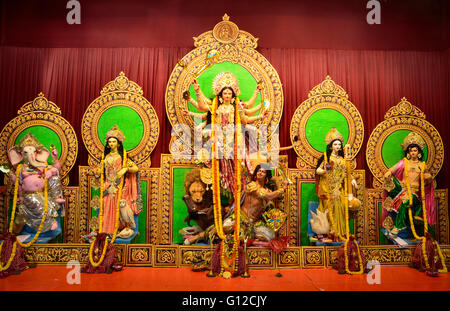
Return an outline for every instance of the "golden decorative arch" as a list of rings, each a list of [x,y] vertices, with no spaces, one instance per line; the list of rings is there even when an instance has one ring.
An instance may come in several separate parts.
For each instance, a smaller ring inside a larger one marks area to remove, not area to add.
[[[262,96],[271,103],[268,110],[269,114],[268,118],[261,122],[267,125],[279,123],[282,115],[284,98],[281,81],[276,71],[266,58],[256,50],[258,39],[249,33],[239,29],[237,25],[229,20],[229,16],[225,14],[222,21],[215,25],[213,29],[193,38],[195,49],[184,56],[177,64],[173,70],[166,87],[165,102],[167,116],[173,128],[176,124],[188,124],[192,131],[194,124],[192,118],[183,115],[182,111],[187,110],[188,106],[187,101],[183,99],[183,92],[189,89],[195,76],[205,65],[205,59],[209,52],[213,50],[217,52],[215,60],[216,63],[230,62],[234,64],[239,64],[249,72],[256,81],[260,81],[263,87]],[[171,144],[174,139],[172,136]]]
[[[138,145],[131,150],[127,150],[128,154],[138,165],[141,164],[150,167],[150,156],[158,141],[159,133],[160,130],[158,117],[155,110],[148,100],[144,97],[142,88],[136,83],[128,79],[122,71],[113,81],[106,84],[101,91],[100,96],[93,100],[83,115],[82,124],[82,138],[85,146],[92,160],[98,163],[101,159],[104,148],[103,138],[99,137],[98,132],[99,121],[103,114],[109,109],[114,107],[121,106],[130,108],[136,112],[141,120],[144,128],[143,134]]]
[[[45,98],[44,94],[41,91],[34,100],[26,103],[18,110],[18,115],[5,126],[0,134],[0,163],[4,164],[9,163],[7,152],[14,144],[18,136],[25,130],[34,126],[43,126],[55,132],[59,138],[61,145],[61,152],[58,156],[62,166],[60,172],[61,180],[63,185],[67,186],[69,182],[68,173],[72,168],[76,160],[78,152],[78,143],[75,131],[68,121],[62,117],[60,108],[54,103]]]
[[[315,167],[317,161],[323,153],[312,147],[306,136],[305,128],[310,116],[314,113],[322,109],[331,109],[335,110],[344,116],[347,121],[349,132],[349,136],[347,142],[351,147],[352,159],[356,156],[362,145],[364,137],[364,126],[362,118],[358,110],[349,100],[347,92],[333,81],[329,75],[326,79],[312,89],[309,93],[307,99],[298,106],[292,118],[290,128],[290,135],[295,151],[299,157],[297,161],[297,166],[299,169],[304,168],[311,168]],[[296,136],[299,142],[294,144]],[[333,126],[331,121],[330,128]]]
[[[428,148],[428,157],[426,163],[429,170],[434,178],[442,167],[444,159],[444,147],[442,139],[439,133],[433,125],[427,121],[424,113],[418,108],[412,105],[404,96],[396,106],[390,108],[385,115],[385,120],[376,126],[368,139],[366,151],[366,159],[369,168],[375,178],[373,182],[376,188],[380,187],[383,181],[383,176],[388,168],[385,164],[382,157],[382,148],[387,137],[396,131],[401,130],[408,130],[417,132],[425,141]]]

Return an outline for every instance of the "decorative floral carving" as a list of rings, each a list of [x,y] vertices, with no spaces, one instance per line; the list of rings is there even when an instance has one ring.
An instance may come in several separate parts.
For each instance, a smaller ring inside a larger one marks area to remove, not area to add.
[[[74,165],[78,152],[78,143],[75,131],[71,125],[61,115],[60,108],[56,106],[53,102],[47,100],[41,92],[38,97],[22,106],[18,111],[18,115],[5,126],[0,134],[0,164],[5,164],[9,163],[6,151],[13,147],[18,136],[26,129],[35,126],[43,126],[49,128],[57,134],[61,143],[61,152],[59,155],[59,159],[62,165],[60,172],[63,187],[69,184],[68,174]]]
[[[311,90],[308,95],[308,99],[298,106],[291,120],[290,131],[291,141],[294,142],[294,137],[298,137],[300,143],[294,144],[294,150],[302,161],[297,161],[297,168],[306,168],[306,166],[315,167],[317,160],[323,154],[311,146],[306,136],[305,130],[307,121],[312,114],[317,111],[323,109],[334,109],[341,113],[346,118],[349,129],[348,145],[350,143],[352,156],[355,157],[361,148],[364,137],[364,126],[361,115],[357,109],[348,99],[348,95],[343,88],[337,85],[328,75],[325,80]]]
[[[205,56],[213,49],[218,51],[218,56],[217,63],[221,63],[227,61],[240,65],[249,71],[256,81],[262,81],[263,88],[262,92],[265,99],[269,100],[271,104],[268,111],[269,116],[262,122],[267,125],[272,124],[278,124],[280,121],[284,103],[282,85],[277,72],[268,61],[265,57],[255,50],[257,46],[257,39],[250,34],[241,30],[225,16],[225,19],[217,24],[212,31],[208,31],[194,38],[194,45],[196,48],[184,56],[177,64],[173,70],[166,87],[166,94],[165,99],[167,116],[172,126],[179,124],[187,124],[193,129],[194,123],[191,117],[186,117],[181,113],[188,108],[186,101],[183,98],[183,92],[189,89],[194,75],[204,64]],[[183,141],[185,146],[189,146],[190,142],[182,140],[187,139],[181,135],[175,138]],[[175,151],[171,148],[171,154]]]
[[[144,132],[140,142],[136,147],[128,151],[129,155],[138,166],[145,161],[150,163],[150,155],[157,144],[160,130],[158,117],[153,107],[143,95],[142,88],[134,82],[129,80],[122,71],[114,80],[106,84],[100,93],[101,95],[90,104],[85,113],[82,120],[82,136],[84,144],[90,155],[98,165],[100,161],[104,147],[104,142],[98,136],[98,123],[104,112],[113,107],[118,106],[124,106],[129,107],[135,111],[139,116],[144,124]]]
[[[406,98],[402,98],[402,100],[395,106],[389,109],[385,116],[385,121],[378,124],[371,134],[368,140],[366,150],[366,158],[368,166],[374,177],[374,187],[378,188],[380,184],[383,184],[384,174],[388,169],[382,158],[382,148],[385,141],[389,135],[399,130],[409,130],[418,133],[425,141],[428,148],[428,155],[426,163],[431,175],[436,176],[442,167],[444,159],[444,149],[443,142],[438,131],[429,122],[425,120],[425,114],[406,100]]]

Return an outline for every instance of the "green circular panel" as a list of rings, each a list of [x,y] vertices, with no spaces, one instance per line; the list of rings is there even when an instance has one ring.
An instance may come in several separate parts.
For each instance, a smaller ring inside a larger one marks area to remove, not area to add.
[[[320,152],[325,152],[326,148],[325,137],[332,127],[334,127],[343,135],[344,139],[344,144],[348,141],[349,133],[349,128],[347,120],[341,113],[336,110],[332,109],[322,109],[313,113],[309,118],[306,124],[305,132],[306,138],[311,146],[316,150]]]
[[[393,166],[399,161],[405,157],[405,153],[401,146],[405,138],[412,130],[398,130],[388,135],[383,143],[382,150],[382,158],[385,165],[389,168]],[[423,150],[424,154],[424,161],[426,161],[428,154],[428,149],[426,145]]]
[[[238,64],[234,64],[230,62],[222,62],[224,63],[215,64],[210,68],[206,69],[197,79],[201,90],[207,98],[213,98],[214,95],[212,87],[212,83],[214,79],[219,73],[224,72],[230,72],[235,75],[238,80],[240,93],[239,98],[245,101],[251,98],[255,89],[257,85],[257,82],[250,73],[249,71],[242,66]],[[190,87],[190,94],[192,98],[196,99],[196,94],[194,90],[192,84]],[[192,104],[189,104],[189,111],[199,112]],[[258,105],[261,101],[261,95],[259,94],[254,105]]]
[[[53,144],[58,152],[58,159],[60,156],[62,151],[61,142],[59,137],[56,132],[49,128],[44,126],[33,126],[28,128],[27,128],[20,133],[17,137],[14,143],[15,145],[19,144],[21,139],[28,133],[32,133],[42,145],[50,151],[50,146]],[[53,165],[51,156],[49,156],[47,162]]]
[[[98,124],[98,136],[102,144],[105,144],[106,133],[115,125],[117,125],[121,129],[125,136],[124,146],[125,150],[130,150],[138,146],[144,134],[144,127],[142,119],[136,111],[126,106],[114,106],[105,111],[100,118]]]

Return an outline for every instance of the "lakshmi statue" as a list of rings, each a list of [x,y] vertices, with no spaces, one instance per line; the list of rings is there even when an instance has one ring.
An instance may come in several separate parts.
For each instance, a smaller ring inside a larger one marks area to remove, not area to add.
[[[142,211],[142,202],[139,178],[138,173],[139,169],[135,163],[128,158],[122,142],[126,139],[123,133],[115,124],[107,133],[105,139],[106,143],[101,166],[97,169],[96,176],[101,177],[101,191],[100,198],[101,204],[99,216],[99,232],[101,232],[121,238],[128,238],[133,236],[136,225],[134,216],[138,214]]]
[[[328,218],[330,225],[330,234],[336,242],[346,240],[346,228],[347,224],[346,213],[347,200],[351,201],[354,199],[348,196],[349,191],[346,191],[345,183],[349,176],[342,146],[343,144],[343,138],[342,134],[338,132],[336,128],[332,128],[325,137],[325,141],[327,145],[325,153],[319,158],[316,170],[316,193],[319,198],[319,205],[318,210],[322,213],[328,212]],[[351,182],[351,187],[357,188],[356,180],[350,176]]]
[[[414,237],[413,229],[421,237],[427,229],[427,225],[435,225],[434,202],[434,196],[432,178],[424,161],[424,151],[425,143],[421,136],[415,132],[411,132],[404,140],[402,147],[405,153],[405,157],[388,170],[384,176],[385,177],[383,199],[384,197],[382,217],[383,226],[388,232],[388,237],[393,238],[409,239]]]

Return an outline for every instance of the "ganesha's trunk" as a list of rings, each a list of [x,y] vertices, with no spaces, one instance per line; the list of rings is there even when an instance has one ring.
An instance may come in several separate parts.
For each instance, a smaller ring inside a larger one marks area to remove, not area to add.
[[[31,166],[36,167],[45,167],[48,165],[45,163],[39,162],[35,159],[34,155],[30,155],[29,157],[28,155],[28,162]]]

